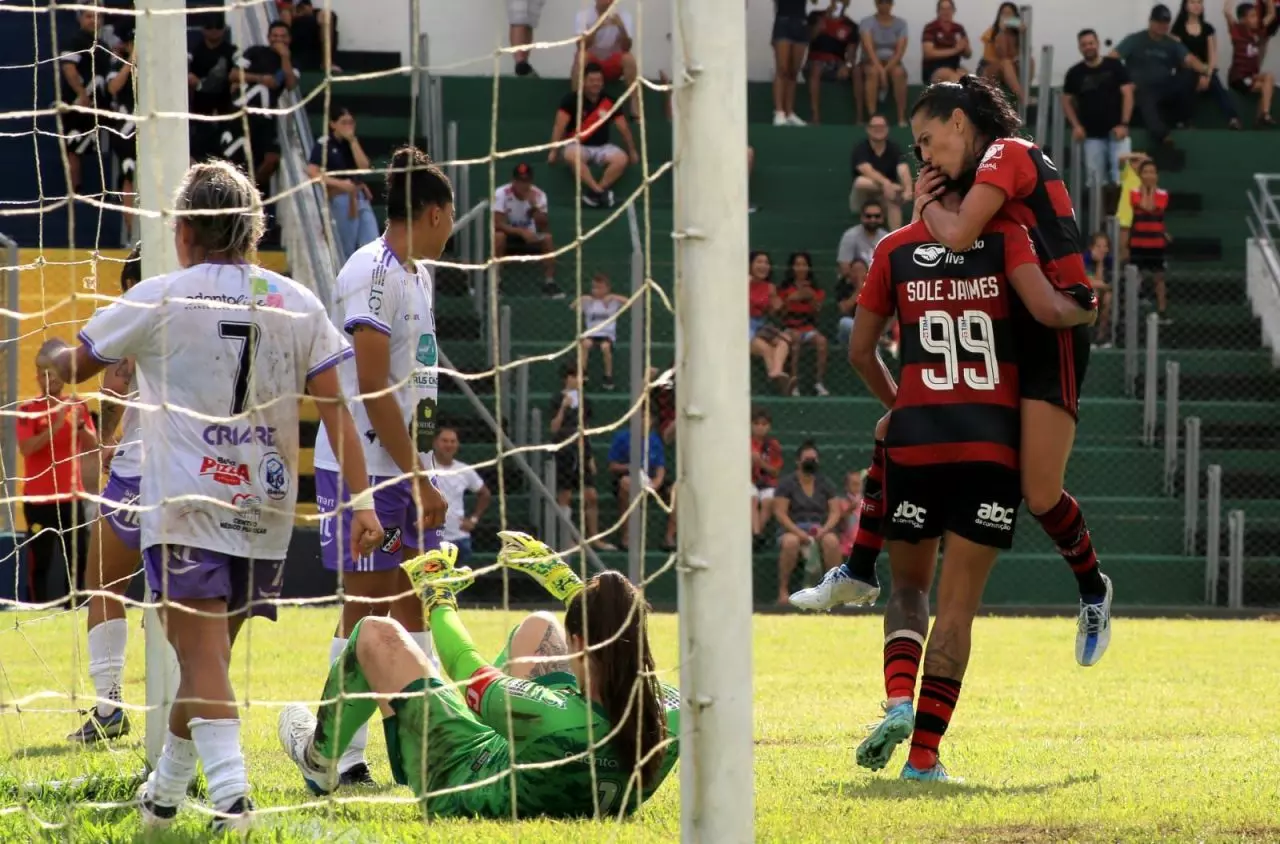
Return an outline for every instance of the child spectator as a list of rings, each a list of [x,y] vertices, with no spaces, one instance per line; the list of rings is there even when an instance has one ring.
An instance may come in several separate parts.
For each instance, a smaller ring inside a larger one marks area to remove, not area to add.
[[[570,307],[580,312],[586,328],[579,342],[581,365],[585,384],[586,383],[590,352],[593,347],[599,347],[603,368],[603,388],[609,392],[615,389],[613,374],[613,351],[617,335],[617,322],[614,318],[627,303],[626,297],[612,293],[610,279],[604,273],[596,273],[591,280],[590,294],[582,297]]]
[[[792,395],[799,395],[798,379],[799,359],[802,346],[810,345],[814,347],[816,357],[814,391],[818,396],[828,396],[829,392],[824,384],[828,354],[828,340],[817,328],[818,315],[825,300],[825,293],[816,286],[812,274],[812,261],[809,253],[801,251],[790,255],[788,270],[779,296],[783,302],[782,321],[790,348]]]
[[[1106,232],[1100,231],[1093,235],[1083,256],[1087,273],[1099,300],[1099,316],[1096,329],[1097,344],[1102,348],[1112,347],[1111,324],[1112,289],[1108,279],[1113,263],[1110,239]]]
[[[936,6],[937,18],[924,26],[922,37],[922,81],[926,84],[941,82],[957,82],[968,73],[961,64],[961,58],[969,58],[972,53],[965,27],[955,21],[955,5],[953,0],[939,0]]]
[[[845,495],[840,499],[841,513],[841,553],[846,559],[851,553],[854,545],[862,500],[862,487],[864,472],[860,470],[851,470],[846,474],[845,483]]]
[[[1259,93],[1259,98],[1256,122],[1258,126],[1271,126],[1275,123],[1270,113],[1275,81],[1272,73],[1261,70],[1261,61],[1268,30],[1276,20],[1275,0],[1267,0],[1265,16],[1260,18],[1258,8],[1251,2],[1240,2],[1233,13],[1232,6],[1233,0],[1225,0],[1224,10],[1228,23],[1233,49],[1232,61],[1228,73],[1228,83],[1231,88],[1242,93]]]
[[[620,515],[626,513],[631,501],[631,483],[630,468],[632,444],[631,428],[629,423],[617,430],[612,439],[608,454],[609,468],[612,480],[612,486]],[[650,423],[641,457],[642,480],[646,489],[654,489],[664,500],[669,487],[666,468],[665,448],[658,430],[657,410],[651,406]],[[629,514],[621,518],[619,546],[624,549],[629,549]]]
[[[812,12],[809,18],[812,37],[809,45],[808,60],[805,75],[808,81],[811,109],[810,123],[820,124],[820,102],[823,81],[842,83],[852,82],[856,114],[862,111],[862,90],[857,79],[853,79],[853,69],[856,65],[858,45],[858,25],[845,15],[845,4],[837,0],[832,0],[826,10]]]
[[[1161,322],[1167,324],[1165,279],[1166,263],[1165,252],[1167,244],[1171,239],[1166,230],[1164,218],[1169,202],[1169,193],[1158,186],[1158,171],[1154,161],[1147,159],[1139,167],[1140,187],[1130,193],[1130,201],[1133,211],[1133,220],[1129,235],[1129,261],[1145,274],[1150,274],[1154,283],[1157,309]]]
[[[786,335],[773,323],[782,310],[782,302],[770,277],[772,269],[769,254],[758,250],[751,254],[749,272],[749,331],[750,353],[760,358],[765,364],[767,376],[779,392],[785,394],[790,393],[791,379],[783,370],[789,355],[789,347]]]
[[[577,441],[580,434],[579,413],[588,428],[592,418],[591,402],[582,394],[575,365],[566,363],[562,369],[562,390],[551,399],[549,429],[552,443],[560,446],[555,452],[556,490],[557,502],[565,516],[572,521],[571,508],[574,493],[581,490],[583,516],[588,539],[598,534],[598,495],[595,487],[596,471],[590,440],[583,434],[581,446]],[[615,546],[602,539],[591,543],[597,550],[615,550]]]
[[[856,258],[847,264],[841,263],[842,275],[835,288],[834,295],[840,314],[838,330],[838,342],[841,350],[847,350],[853,326],[858,295],[865,280],[868,269],[868,262],[861,258]]]
[[[777,438],[770,436],[771,424],[771,414],[764,408],[755,408],[752,413],[751,428],[752,480],[752,526],[755,537],[762,534],[772,515],[772,501],[784,460],[781,445]]]

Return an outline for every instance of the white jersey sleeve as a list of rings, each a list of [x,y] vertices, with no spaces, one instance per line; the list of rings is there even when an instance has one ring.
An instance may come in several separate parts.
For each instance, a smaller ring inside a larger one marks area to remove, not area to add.
[[[404,286],[398,282],[400,268],[390,250],[365,247],[355,253],[342,269],[337,280],[338,295],[343,329],[352,334],[359,325],[371,327],[387,336],[391,336],[394,317],[399,311]]]
[[[134,356],[148,349],[155,336],[154,327],[159,317],[160,304],[164,294],[163,277],[156,277],[135,285],[117,301],[96,311],[79,333],[79,339],[96,359],[104,363],[114,363],[126,357]]]
[[[308,380],[320,373],[335,366],[354,354],[349,342],[330,320],[321,303],[317,301],[320,308],[309,316],[307,329],[298,336],[303,345],[299,352],[309,364],[306,375]]]

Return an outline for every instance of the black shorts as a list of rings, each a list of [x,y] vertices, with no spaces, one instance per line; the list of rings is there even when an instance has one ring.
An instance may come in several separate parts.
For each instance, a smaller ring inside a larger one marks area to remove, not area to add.
[[[518,255],[541,255],[547,251],[544,240],[539,240],[531,243],[518,236],[507,235],[504,254],[509,256]],[[545,237],[545,233],[538,233],[538,237]]]
[[[118,169],[116,188],[121,191],[126,182],[136,187],[137,157],[137,145],[136,134],[127,137],[123,137],[113,132],[111,136],[111,152],[117,163]]]
[[[98,140],[98,125],[94,115],[69,111],[63,113],[61,117],[61,138],[68,154],[77,155],[84,155],[97,146]]]
[[[1022,498],[1019,471],[993,463],[958,463],[921,466],[904,466],[893,463],[891,457],[886,460],[884,490],[884,535],[887,540],[900,540],[914,543],[939,537],[947,531],[975,543],[1003,550],[1011,548],[1015,531],[1017,514]]]
[[[1062,408],[1078,420],[1079,393],[1085,377],[1090,357],[1091,334],[1090,327],[1082,325],[1069,329],[1053,329],[1039,323],[1028,316],[1017,320],[1017,354],[1021,397],[1026,400],[1044,401]]]
[[[779,41],[783,41],[806,45],[810,43],[810,32],[809,25],[805,17],[793,17],[780,15],[775,17],[773,25],[771,42],[775,44]]]
[[[588,464],[584,477],[579,471],[579,445],[576,441],[564,445],[555,453],[556,487],[556,492],[567,491],[577,492],[581,485],[587,487],[595,487],[595,475]],[[591,458],[590,445],[588,442],[585,449],[586,457]]]
[[[1130,249],[1129,261],[1142,272],[1162,272],[1166,270],[1167,266],[1165,249]]]
[[[1256,77],[1252,76],[1247,76],[1228,80],[1228,86],[1232,89],[1240,93],[1245,94],[1252,93]]]
[[[192,119],[189,123],[189,150],[190,158],[196,162],[201,162],[222,157],[222,134],[227,124],[222,122]]]

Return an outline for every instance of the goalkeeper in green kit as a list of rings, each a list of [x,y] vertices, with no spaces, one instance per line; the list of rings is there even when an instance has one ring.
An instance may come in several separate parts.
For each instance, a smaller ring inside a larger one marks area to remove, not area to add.
[[[512,631],[503,654],[492,665],[481,658],[460,619],[455,594],[471,583],[471,569],[455,566],[457,549],[449,544],[402,564],[422,600],[441,666],[459,689],[441,678],[399,623],[385,617],[366,617],[353,628],[344,651],[332,665],[317,715],[297,704],[284,707],[279,718],[279,738],[312,792],[322,796],[338,787],[337,762],[356,731],[380,709],[391,767],[397,782],[411,787],[428,815],[477,818],[588,817],[631,813],[655,792],[677,760],[679,692],[658,682],[648,640],[647,606],[634,586],[618,572],[600,573],[585,584],[547,545],[523,533],[502,532],[501,564],[533,577],[566,606],[564,626],[550,613],[533,613]]]

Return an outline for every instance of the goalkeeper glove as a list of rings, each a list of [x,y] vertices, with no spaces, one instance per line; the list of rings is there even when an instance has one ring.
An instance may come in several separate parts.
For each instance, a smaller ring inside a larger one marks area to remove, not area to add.
[[[528,574],[553,596],[567,605],[584,587],[582,580],[549,546],[526,533],[515,531],[500,531],[498,535],[503,539],[503,547],[499,554],[499,561],[507,567]]]
[[[456,594],[474,582],[474,575],[470,567],[456,567],[458,550],[454,543],[442,542],[441,547],[402,563],[401,567],[408,576],[413,587],[423,604],[428,619],[435,608],[441,606],[457,607]]]

